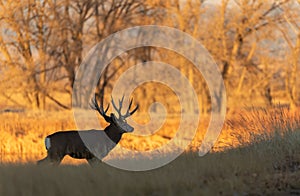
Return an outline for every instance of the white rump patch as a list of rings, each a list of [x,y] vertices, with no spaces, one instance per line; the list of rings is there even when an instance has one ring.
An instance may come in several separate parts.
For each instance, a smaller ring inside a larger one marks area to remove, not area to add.
[[[46,137],[45,140],[45,145],[47,150],[49,150],[51,146],[50,138]]]

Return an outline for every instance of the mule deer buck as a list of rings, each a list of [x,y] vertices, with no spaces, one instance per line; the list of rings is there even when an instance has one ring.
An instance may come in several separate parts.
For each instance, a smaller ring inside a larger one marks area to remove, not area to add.
[[[138,108],[138,104],[131,112],[130,109],[132,105],[133,99],[130,100],[129,106],[125,115],[122,115],[121,112],[124,96],[119,101],[119,107],[118,109],[112,98],[112,104],[114,108],[118,114],[118,119],[113,113],[109,116],[105,113],[108,111],[109,105],[107,107],[104,111],[103,106],[103,100],[99,106],[95,98],[92,101],[91,108],[99,112],[100,115],[104,118],[106,122],[111,123],[103,130],[94,130],[64,131],[60,131],[47,136],[45,139],[45,144],[47,151],[47,157],[37,162],[38,164],[45,163],[50,163],[54,165],[59,165],[64,156],[68,155],[72,157],[78,159],[86,159],[90,165],[94,165],[101,162],[102,157],[103,158],[117,145],[121,138],[123,133],[131,132],[135,129],[128,124],[127,125],[126,118],[134,114]]]

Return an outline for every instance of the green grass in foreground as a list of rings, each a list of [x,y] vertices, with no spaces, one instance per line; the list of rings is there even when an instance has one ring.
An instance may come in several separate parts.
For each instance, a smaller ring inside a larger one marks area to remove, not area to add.
[[[73,166],[61,166],[57,167],[28,165],[4,165],[0,166],[0,195],[16,196],[25,195],[31,196],[34,195],[70,195],[74,196],[91,195],[204,195],[244,195],[253,194],[257,195],[292,194],[300,194],[300,130],[295,131],[288,131],[282,134],[276,132],[271,136],[264,135],[259,138],[249,146],[218,153],[209,154],[203,157],[199,157],[196,153],[190,153],[182,155],[170,164],[155,170],[144,172],[132,172],[116,169],[105,164],[92,168],[87,165]]]

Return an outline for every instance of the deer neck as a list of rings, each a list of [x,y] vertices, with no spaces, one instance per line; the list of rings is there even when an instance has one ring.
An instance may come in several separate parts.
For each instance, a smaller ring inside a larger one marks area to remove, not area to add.
[[[122,136],[123,132],[122,134],[115,125],[111,124],[105,128],[104,131],[109,138],[115,143],[117,144],[120,140]]]

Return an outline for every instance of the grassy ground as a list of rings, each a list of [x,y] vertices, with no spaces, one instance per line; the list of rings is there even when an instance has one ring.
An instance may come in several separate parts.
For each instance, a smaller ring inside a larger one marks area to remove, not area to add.
[[[202,135],[200,130],[187,152],[168,165],[155,170],[144,172],[133,172],[123,171],[109,166],[105,164],[92,168],[85,164],[69,165],[75,163],[68,158],[61,167],[35,166],[34,161],[44,156],[43,137],[57,130],[76,128],[69,114],[36,114],[32,113],[25,116],[20,114],[4,114],[0,116],[3,120],[0,126],[1,133],[0,138],[1,159],[0,170],[0,195],[175,195],[262,195],[273,195],[300,194],[300,117],[299,112],[290,112],[283,109],[277,108],[270,110],[239,111],[231,115],[226,119],[226,123],[217,143],[212,152],[200,158],[194,150],[201,141]],[[148,139],[129,136],[123,139],[123,146],[127,145],[134,149],[138,148],[140,142],[144,142],[141,148],[151,148],[164,142],[167,131],[163,131],[156,136],[161,138],[154,141],[155,145]],[[168,130],[175,127],[170,125]]]
[[[34,162],[42,158],[47,154],[44,145],[44,137],[59,130],[64,130],[77,129],[74,121],[72,112],[68,111],[64,112],[56,112],[51,112],[0,113],[0,163],[23,163]],[[221,151],[251,143],[254,137],[260,137],[260,135],[267,133],[271,133],[278,129],[281,132],[297,128],[300,124],[300,111],[290,112],[284,109],[275,108],[271,110],[260,110],[256,109],[252,111],[241,110],[228,115],[222,131],[214,147],[213,152]],[[164,145],[174,136],[177,131],[179,123],[177,118],[172,117],[166,121],[160,130],[150,136],[145,136],[141,137],[131,134],[124,134],[120,143],[123,147],[134,150],[142,151],[154,149]],[[209,119],[201,119],[196,136],[187,150],[190,151],[197,151],[207,127]],[[82,161],[78,162],[67,158],[62,162],[67,163],[82,163]],[[140,123],[145,123],[145,118],[137,118],[136,121]],[[135,130],[135,134],[139,135],[144,130]],[[87,117],[85,124],[90,125]],[[142,115],[135,115],[139,117]],[[104,127],[105,125],[102,121]]]
[[[187,153],[181,156],[170,164],[155,170],[144,172],[131,172],[119,170],[103,164],[95,168],[92,168],[86,165],[66,165],[58,167],[38,166],[30,164],[20,165],[2,165],[0,168],[0,195],[95,195],[204,195],[249,195],[300,194],[300,155],[299,151],[300,147],[300,130],[291,132],[287,132],[283,135],[279,135],[267,136],[268,139],[240,148],[228,150],[222,152],[209,154],[203,157],[199,157],[196,153]]]

